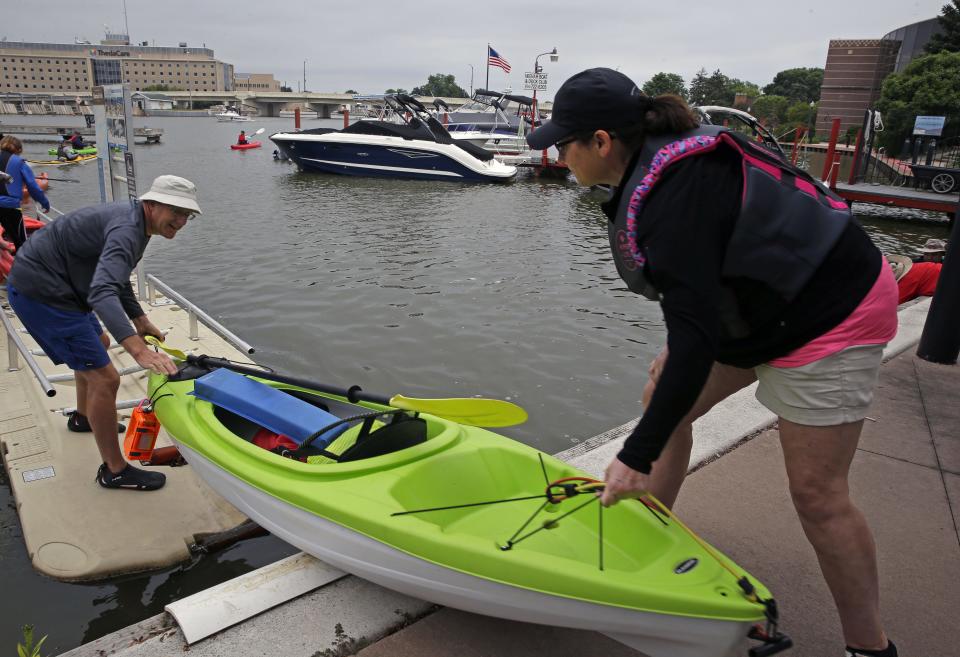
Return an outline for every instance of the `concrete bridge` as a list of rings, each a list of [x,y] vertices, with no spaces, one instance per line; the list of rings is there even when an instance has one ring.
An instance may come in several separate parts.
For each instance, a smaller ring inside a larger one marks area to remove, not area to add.
[[[149,96],[153,95],[165,97],[174,101],[178,109],[192,109],[196,102],[230,105],[243,105],[257,110],[260,116],[271,117],[279,116],[280,110],[299,106],[314,110],[322,118],[330,118],[332,112],[338,111],[344,105],[351,107],[357,102],[352,94],[325,92],[286,92],[252,91],[209,92],[187,91],[142,92]],[[77,98],[92,103],[92,94],[88,92],[74,93],[15,94],[16,100],[8,93],[6,100],[22,102],[31,102],[31,98],[42,99],[52,104],[75,105]],[[452,109],[456,109],[470,100],[466,98],[445,98],[440,98]],[[435,97],[417,97],[427,106],[433,101]],[[545,103],[540,106],[543,111],[549,112],[552,103]]]
[[[254,92],[250,91],[218,92],[163,91],[155,93],[174,100],[178,106],[189,107],[196,101],[233,105],[239,104],[257,109],[260,116],[272,117],[279,116],[279,110],[300,106],[316,111],[319,118],[330,118],[332,112],[338,111],[343,105],[352,108],[355,102],[353,94],[322,92]],[[440,98],[454,110],[470,100],[465,98]],[[433,101],[433,97],[418,97],[426,105]],[[148,96],[152,92],[145,92]]]

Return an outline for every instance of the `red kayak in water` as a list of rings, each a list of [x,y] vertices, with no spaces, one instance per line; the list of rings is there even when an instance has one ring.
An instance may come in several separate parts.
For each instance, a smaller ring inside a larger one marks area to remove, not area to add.
[[[234,150],[244,150],[257,148],[261,147],[261,141],[251,141],[245,144],[233,144],[229,147]]]

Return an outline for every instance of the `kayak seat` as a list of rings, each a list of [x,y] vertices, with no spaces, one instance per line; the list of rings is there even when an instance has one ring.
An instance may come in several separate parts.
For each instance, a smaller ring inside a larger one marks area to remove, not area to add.
[[[308,463],[327,463],[355,461],[398,451],[427,441],[427,426],[425,420],[392,410],[388,416],[379,415],[365,407],[300,390],[284,390],[285,393],[319,407],[340,417],[357,417],[366,415],[323,449],[306,450]],[[377,419],[384,416],[384,421]]]
[[[375,420],[372,416],[365,419],[362,425],[357,425],[324,448],[316,449],[306,446],[300,451],[307,456],[307,462],[313,464],[352,462],[396,452],[425,442],[427,438],[426,421],[418,417],[412,417],[400,412],[395,412],[386,423]]]
[[[193,393],[196,397],[248,420],[275,433],[285,435],[299,445],[325,427],[331,428],[312,441],[314,447],[325,447],[348,429],[347,424],[336,424],[340,418],[320,408],[271,386],[226,369],[220,368],[196,379]]]

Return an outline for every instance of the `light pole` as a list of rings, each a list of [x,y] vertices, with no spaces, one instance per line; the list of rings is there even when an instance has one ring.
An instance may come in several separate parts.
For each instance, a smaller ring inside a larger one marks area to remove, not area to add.
[[[539,75],[542,69],[538,62],[540,56],[549,55],[551,63],[558,61],[559,56],[556,46],[552,50],[541,54],[537,55],[535,59],[534,74]],[[532,126],[535,127],[535,123],[539,118],[539,114],[537,104],[537,94],[538,78],[535,78],[534,82],[532,112],[533,110],[532,122]]]
[[[307,59],[304,59],[303,66],[303,93],[307,93],[306,74],[306,69]]]
[[[469,65],[471,70],[470,87],[470,96],[472,99],[473,93],[474,70],[474,66],[471,64],[467,64]]]

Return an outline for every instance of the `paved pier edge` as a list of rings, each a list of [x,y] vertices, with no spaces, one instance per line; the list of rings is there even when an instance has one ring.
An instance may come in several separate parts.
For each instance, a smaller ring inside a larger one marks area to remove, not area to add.
[[[332,657],[359,653],[373,657],[379,655],[380,640],[433,613],[437,606],[383,588],[351,575],[274,608],[200,642],[188,645],[172,617],[165,612],[64,653],[60,657],[150,657],[189,651],[201,656],[216,656],[224,654],[249,654],[265,641],[276,648],[277,654]],[[776,418],[754,399],[753,385],[719,405],[697,423],[697,442],[691,460],[691,471],[702,468],[750,441],[775,423]],[[636,421],[632,420],[587,440],[556,455],[587,471],[600,474]],[[885,363],[918,343],[930,303],[930,298],[900,308],[898,335],[883,352]],[[589,632],[594,647],[602,647],[608,657],[641,654]],[[467,630],[470,623],[452,610],[441,624],[462,623]],[[504,633],[516,632],[509,621],[499,621],[505,624]]]

